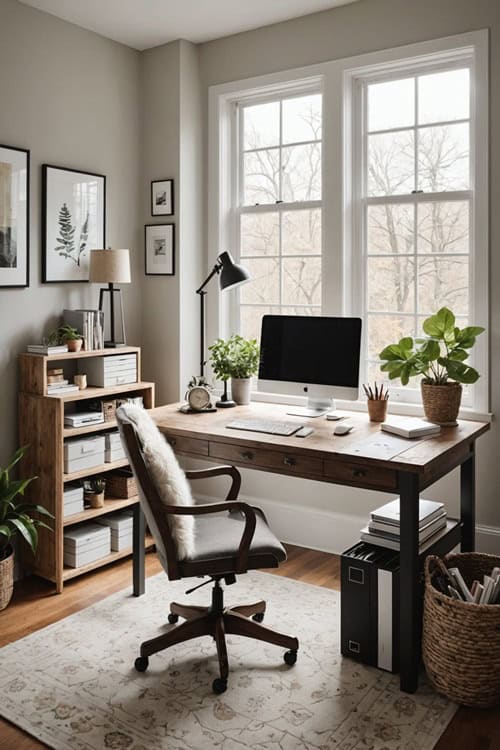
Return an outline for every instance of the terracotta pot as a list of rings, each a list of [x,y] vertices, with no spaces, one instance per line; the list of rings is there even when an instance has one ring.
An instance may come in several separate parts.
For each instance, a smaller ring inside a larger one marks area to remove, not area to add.
[[[251,378],[231,378],[231,395],[233,400],[240,405],[248,405],[250,402]]]
[[[425,416],[428,421],[444,426],[453,426],[457,424],[457,418],[460,406],[462,393],[462,385],[453,381],[442,385],[436,385],[422,382],[421,387],[422,399]]]
[[[85,500],[87,500],[92,508],[100,508],[104,507],[104,491],[100,493],[85,493]]]
[[[12,597],[14,581],[14,552],[12,547],[10,545],[10,554],[4,559],[0,561],[0,611],[7,607]]]
[[[79,352],[81,349],[83,344],[83,340],[81,339],[76,339],[74,340],[67,340],[66,343],[68,347],[68,351],[71,352]]]

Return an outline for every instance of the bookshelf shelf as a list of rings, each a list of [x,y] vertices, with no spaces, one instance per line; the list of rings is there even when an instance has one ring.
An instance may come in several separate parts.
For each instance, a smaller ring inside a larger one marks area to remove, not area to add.
[[[55,400],[63,400],[65,403],[84,400],[99,399],[139,391],[150,388],[153,384],[145,382],[136,382],[134,383],[124,384],[115,386],[101,387],[88,387],[84,390],[71,392],[59,395],[48,395],[45,397]]]
[[[66,581],[97,569],[105,565],[119,560],[132,554],[132,548],[127,548],[123,550],[112,552],[108,555],[93,562],[77,568],[73,568],[64,566],[63,571],[63,580]],[[154,544],[153,538],[148,535],[146,535],[145,546],[146,550],[152,548]]]
[[[88,521],[111,512],[121,510],[136,504],[139,499],[137,495],[129,498],[106,498],[105,503],[103,508],[89,508],[80,513],[65,517],[63,523],[65,527],[74,525],[84,521]]]
[[[84,435],[97,433],[112,429],[117,429],[117,424],[116,420],[111,420],[103,422],[74,428],[70,427],[64,427],[63,432],[63,438],[70,438]]]
[[[128,459],[121,459],[116,461],[97,465],[94,467],[80,470],[75,472],[67,473],[63,474],[63,480],[65,483],[75,481],[87,477],[93,476],[111,471],[115,469],[122,468],[128,465]]]

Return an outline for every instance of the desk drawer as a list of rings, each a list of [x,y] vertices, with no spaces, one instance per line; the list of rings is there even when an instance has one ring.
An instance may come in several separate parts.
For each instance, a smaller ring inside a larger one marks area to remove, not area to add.
[[[169,436],[167,433],[165,436],[168,442],[174,450],[175,452],[184,453],[189,453],[202,456],[208,456],[209,454],[208,441],[189,437],[182,437],[175,435]]]
[[[393,490],[397,490],[397,473],[389,469],[373,467],[366,467],[356,463],[348,463],[344,461],[332,461],[324,461],[324,474],[326,478],[341,483],[349,484],[366,488]]]
[[[308,457],[291,452],[263,449],[265,448],[248,448],[225,443],[209,442],[209,456],[215,458],[239,464],[265,468],[285,473],[304,475],[316,475],[321,478],[323,471],[323,462],[320,458]]]

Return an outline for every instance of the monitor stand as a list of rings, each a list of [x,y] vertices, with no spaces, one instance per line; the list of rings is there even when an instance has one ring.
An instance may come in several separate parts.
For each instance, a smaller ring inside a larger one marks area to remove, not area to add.
[[[313,418],[323,416],[328,412],[334,411],[336,407],[334,399],[323,399],[308,397],[307,407],[291,407],[287,412],[288,415],[298,416],[308,418]]]

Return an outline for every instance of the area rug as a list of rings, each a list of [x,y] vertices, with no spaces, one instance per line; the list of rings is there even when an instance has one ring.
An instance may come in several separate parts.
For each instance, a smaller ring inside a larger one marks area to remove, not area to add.
[[[400,693],[398,677],[342,658],[339,652],[339,593],[266,573],[250,573],[226,590],[227,604],[246,603],[263,598],[269,603],[265,623],[299,637],[300,647],[297,663],[292,669],[283,663],[283,649],[231,635],[228,639],[230,672],[228,692],[216,697],[211,691],[211,682],[218,673],[215,646],[211,638],[198,639],[151,657],[148,672],[139,674],[132,667],[141,642],[167,629],[168,601],[183,600],[190,581],[169,582],[164,574],[146,580],[147,595],[136,599],[126,590],[0,650],[0,714],[56,750],[244,750],[432,750],[457,708],[423,684],[414,696]],[[208,587],[188,597],[191,603],[206,604],[209,598]]]

